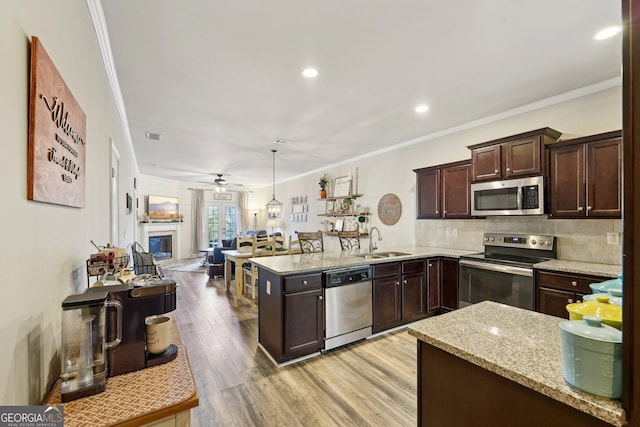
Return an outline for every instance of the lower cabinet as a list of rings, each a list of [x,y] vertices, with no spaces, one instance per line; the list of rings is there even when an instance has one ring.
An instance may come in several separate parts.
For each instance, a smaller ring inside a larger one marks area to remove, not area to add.
[[[395,262],[373,265],[373,332],[376,333],[420,319],[427,316],[427,287],[426,264],[425,259]]]
[[[449,311],[456,310],[458,307],[459,296],[458,298],[459,280],[459,263],[457,259],[451,258],[441,258],[440,263],[440,284],[441,302],[440,307],[442,311]]]
[[[565,305],[573,303],[581,302],[584,295],[593,293],[588,284],[600,282],[611,278],[597,276],[585,275],[542,270],[536,270],[535,276],[536,290],[536,311],[555,316],[565,318],[570,317]]]
[[[311,274],[284,276],[280,276],[260,267],[259,271],[258,302],[259,307],[258,314],[258,343],[279,363],[298,358],[308,354],[320,351],[324,346],[324,306],[322,282],[322,276],[320,272]]]

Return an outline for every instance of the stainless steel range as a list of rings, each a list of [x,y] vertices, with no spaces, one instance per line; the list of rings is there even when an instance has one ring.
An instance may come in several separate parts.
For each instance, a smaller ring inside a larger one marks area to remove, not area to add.
[[[483,238],[484,252],[460,257],[459,268],[459,308],[487,300],[532,310],[535,308],[533,265],[545,261],[556,258],[556,237],[546,235],[532,235],[508,233],[485,233]]]

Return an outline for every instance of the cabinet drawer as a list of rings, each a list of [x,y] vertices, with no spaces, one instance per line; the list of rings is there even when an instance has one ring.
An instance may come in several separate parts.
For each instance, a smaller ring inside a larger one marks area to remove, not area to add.
[[[416,260],[406,261],[402,262],[402,274],[411,273],[423,273],[425,270],[425,259],[420,259]]]
[[[537,284],[541,287],[548,287],[566,290],[581,293],[591,294],[592,291],[588,284],[604,281],[608,279],[603,277],[571,274],[560,273],[556,273],[545,271],[539,271],[537,275]]]
[[[322,287],[322,274],[310,274],[308,275],[301,275],[285,277],[284,280],[284,292],[295,292],[308,290]]]
[[[373,276],[374,278],[390,276],[396,275],[396,276],[400,274],[401,270],[401,266],[399,262],[388,262],[390,263],[377,264],[373,265]]]

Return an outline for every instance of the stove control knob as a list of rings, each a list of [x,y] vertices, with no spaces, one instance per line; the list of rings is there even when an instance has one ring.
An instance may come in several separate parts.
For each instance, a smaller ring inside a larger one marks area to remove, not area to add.
[[[491,242],[495,241],[495,237],[491,237],[490,240]]]
[[[489,241],[489,237],[487,237],[485,236],[483,240],[485,241]]]
[[[531,242],[531,244],[535,245],[537,242],[535,239],[532,239]],[[542,241],[539,243],[542,244]]]

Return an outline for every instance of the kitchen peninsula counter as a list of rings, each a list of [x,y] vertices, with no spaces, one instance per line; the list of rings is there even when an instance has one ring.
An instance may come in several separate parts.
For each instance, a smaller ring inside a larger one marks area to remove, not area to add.
[[[272,257],[261,257],[251,258],[249,261],[277,275],[284,275],[306,273],[359,265],[369,265],[429,257],[443,257],[458,258],[462,255],[474,253],[478,251],[460,250],[445,248],[414,246],[398,246],[376,250],[373,254],[384,252],[398,252],[408,254],[389,257],[375,258],[366,258],[340,252],[323,252]]]
[[[419,420],[421,425],[530,426],[563,425],[567,426],[625,426],[625,414],[619,401],[600,397],[581,391],[568,385],[562,376],[561,343],[558,323],[563,319],[488,301],[486,301],[412,324],[408,332],[418,339],[418,384]]]

